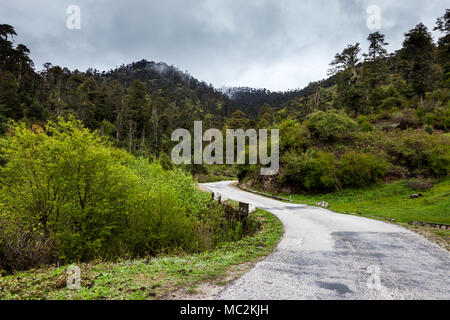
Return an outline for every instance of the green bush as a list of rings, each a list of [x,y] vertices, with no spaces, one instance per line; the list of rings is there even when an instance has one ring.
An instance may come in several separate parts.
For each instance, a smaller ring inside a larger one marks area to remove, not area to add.
[[[361,153],[350,151],[343,155],[339,161],[338,170],[338,177],[343,187],[364,187],[379,182],[388,174],[390,165],[384,158],[373,154]]]
[[[229,215],[223,207],[211,207],[209,197],[196,189],[196,185],[190,174],[181,169],[165,170],[159,162],[151,163],[145,158],[136,158],[124,151],[113,147],[96,132],[91,132],[83,127],[80,122],[60,120],[56,123],[49,122],[45,128],[28,129],[24,124],[15,124],[10,129],[10,135],[0,141],[0,199],[0,269],[22,269],[58,261],[65,263],[76,261],[88,261],[95,258],[114,259],[121,257],[129,258],[155,254],[171,249],[197,252],[218,244],[222,241],[240,239],[253,229],[243,227],[251,225],[252,218],[230,222]]]
[[[412,173],[440,176],[444,176],[450,173],[450,143],[449,137],[441,134],[430,134],[424,131],[411,129],[407,130],[394,132],[385,137],[383,143],[387,151],[391,156],[395,162],[404,167],[408,168]]]
[[[13,135],[6,139],[2,139],[0,143],[2,159],[6,164],[0,168],[0,177],[2,184],[0,191],[0,207],[2,218],[10,228],[9,232],[17,233],[16,228],[22,228],[21,232],[43,235],[47,239],[51,239],[56,245],[53,249],[56,256],[62,260],[79,258],[88,259],[98,255],[104,256],[112,254],[110,244],[115,242],[118,234],[125,223],[128,212],[129,195],[138,185],[139,181],[124,164],[132,158],[124,152],[108,146],[99,136],[82,127],[79,122],[67,122],[61,121],[57,124],[50,122],[43,130],[38,128],[35,132],[20,124],[11,128]]]
[[[303,125],[291,118],[288,118],[280,123],[278,127],[280,131],[280,151],[287,150],[303,151],[310,143],[311,138],[309,130]]]
[[[365,132],[369,132],[374,130],[374,127],[367,121],[363,121],[360,125],[361,130]]]
[[[342,139],[351,131],[357,129],[357,123],[346,115],[345,113],[340,113],[335,110],[331,110],[326,112],[322,111],[315,112],[308,117],[307,124],[308,129],[310,130],[312,134],[321,140],[327,142],[338,141]]]
[[[388,97],[381,102],[380,108],[383,110],[389,110],[393,108],[397,108],[401,107],[402,103],[401,99],[400,99],[397,97]]]
[[[437,119],[435,114],[431,113],[426,113],[423,118],[423,123],[427,125],[435,127],[434,126],[435,124]]]
[[[280,182],[284,183],[285,182],[299,189],[311,191],[323,191],[332,190],[337,187],[337,180],[335,174],[335,159],[333,154],[321,151],[310,150],[310,151],[302,154],[298,154],[294,152],[290,152],[283,157],[283,172],[280,178]]]
[[[446,110],[442,112],[442,116],[439,119],[439,127],[445,130],[446,131],[450,130],[450,103],[449,101],[449,105]]]

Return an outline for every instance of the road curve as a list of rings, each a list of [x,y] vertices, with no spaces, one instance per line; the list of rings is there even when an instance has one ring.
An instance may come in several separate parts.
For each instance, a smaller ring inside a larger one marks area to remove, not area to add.
[[[239,300],[288,300],[323,299],[450,299],[450,253],[407,229],[388,223],[355,216],[334,213],[324,209],[281,202],[243,191],[229,185],[233,182],[220,182],[203,184],[202,186],[229,199],[250,203],[275,215],[282,221],[285,231],[284,235],[276,250],[263,261],[256,264],[254,268],[226,288],[218,295],[216,299]]]

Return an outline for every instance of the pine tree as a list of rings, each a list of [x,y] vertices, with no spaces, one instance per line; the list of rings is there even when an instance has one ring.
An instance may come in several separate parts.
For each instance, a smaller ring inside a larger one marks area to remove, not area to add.
[[[405,39],[403,43],[403,47],[400,52],[400,67],[404,77],[408,83],[419,97],[421,107],[423,104],[424,96],[427,91],[431,89],[434,75],[433,63],[434,59],[434,50],[435,48],[432,37],[426,26],[420,22],[416,27],[405,34]]]
[[[128,138],[129,150],[130,152],[136,149],[136,141],[135,139],[137,130],[145,130],[145,126],[144,122],[147,121],[140,118],[149,108],[148,104],[147,91],[146,85],[142,81],[134,80],[128,89],[128,93],[125,98],[126,107],[125,118],[125,123],[128,129]]]
[[[108,110],[112,110],[115,117],[114,121],[116,129],[116,143],[120,142],[122,130],[124,124],[125,110],[125,106],[124,101],[125,91],[122,85],[116,80],[113,80],[108,86],[106,90],[106,103],[108,107]]]
[[[444,80],[444,84],[448,87],[450,87],[450,9],[447,9],[445,15],[437,19],[436,26],[434,29],[435,31],[437,30],[444,34],[438,41],[438,49],[437,53],[438,59],[439,64],[443,67]]]
[[[359,76],[356,67],[360,59],[359,54],[361,50],[358,42],[354,45],[349,45],[340,53],[336,54],[335,58],[331,63],[329,73],[331,75],[336,75],[338,102],[339,106],[347,109],[355,113],[355,118],[357,118],[359,113],[363,110],[363,107],[361,89],[358,83]]]
[[[374,89],[376,86],[386,79],[387,70],[387,66],[385,61],[387,54],[387,50],[384,48],[389,44],[385,42],[385,36],[379,32],[376,32],[369,35],[367,40],[370,42],[368,53],[364,54],[365,60],[364,71],[364,75],[367,82],[370,90]]]

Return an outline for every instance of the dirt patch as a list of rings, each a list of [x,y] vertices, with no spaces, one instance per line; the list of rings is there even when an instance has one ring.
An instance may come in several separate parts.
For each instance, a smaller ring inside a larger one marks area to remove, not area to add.
[[[167,295],[164,299],[167,300],[212,300],[228,285],[233,281],[239,278],[250,270],[259,261],[254,261],[234,266],[229,270],[227,271],[225,275],[212,281],[209,281],[197,284],[194,288],[183,288],[173,292]]]

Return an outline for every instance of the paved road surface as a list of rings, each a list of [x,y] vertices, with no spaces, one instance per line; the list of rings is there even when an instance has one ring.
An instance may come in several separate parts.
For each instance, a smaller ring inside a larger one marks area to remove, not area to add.
[[[285,230],[284,236],[276,250],[262,262],[257,263],[252,270],[219,293],[218,299],[269,300],[324,299],[450,299],[450,254],[446,251],[407,229],[387,223],[355,216],[338,214],[324,209],[286,203],[248,193],[231,186],[229,181],[202,185],[210,190],[221,194],[230,199],[249,203],[275,214],[283,223]]]

